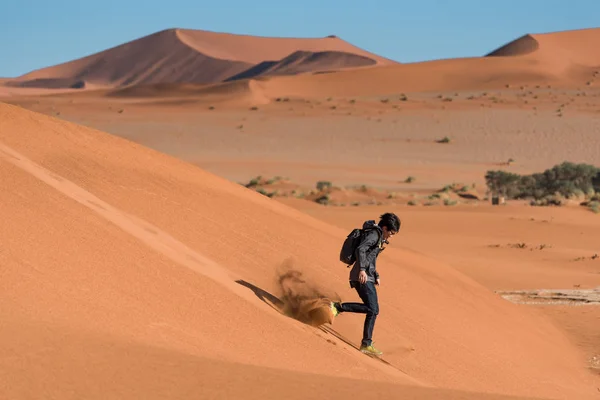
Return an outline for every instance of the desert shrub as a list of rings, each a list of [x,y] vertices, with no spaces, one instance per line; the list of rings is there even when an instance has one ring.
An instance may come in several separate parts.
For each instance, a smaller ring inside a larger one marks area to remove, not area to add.
[[[450,139],[448,136],[445,136],[445,137],[436,141],[438,143],[450,143],[451,140]]]
[[[267,192],[264,188],[260,188],[256,190],[256,192],[268,197],[271,198],[277,194],[277,192],[276,191],[272,192]]]
[[[246,187],[250,188],[255,187],[259,185],[262,179],[262,176],[258,176],[250,180],[246,185]]]
[[[328,181],[319,181],[316,183],[316,187],[318,191],[321,191],[329,189],[332,187],[332,183]]]
[[[498,170],[486,172],[485,178],[488,189],[493,193],[504,196],[509,199],[519,199],[532,198],[541,204],[546,203],[555,204],[558,195],[568,199],[583,196],[590,197],[600,190],[600,169],[592,165],[586,164],[577,164],[569,162],[564,162],[542,172],[524,175]],[[554,200],[550,200],[549,196],[555,196]]]
[[[324,195],[319,197],[314,201],[316,202],[323,205],[327,205],[329,203],[330,199],[329,195],[327,194]]]
[[[413,176],[408,176],[405,180],[404,182],[406,183],[410,183],[414,182],[416,178]]]
[[[546,196],[540,199],[537,199],[531,200],[530,204],[533,206],[560,206],[562,205],[564,201],[560,196],[554,195],[549,195],[551,196]]]

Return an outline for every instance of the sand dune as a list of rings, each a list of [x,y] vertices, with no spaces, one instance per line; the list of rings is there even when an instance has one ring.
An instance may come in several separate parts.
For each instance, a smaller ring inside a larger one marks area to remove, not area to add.
[[[482,57],[459,58],[400,64],[360,49],[336,37],[308,39],[262,37],[228,34],[194,30],[170,29],[147,36],[99,53],[63,64],[38,70],[6,82],[5,85],[24,87],[99,89],[132,86],[132,93],[150,92],[155,98],[157,93],[153,90],[135,88],[168,84],[217,84],[223,81],[257,79],[263,97],[273,98],[285,96],[312,97],[389,95],[407,92],[417,92],[502,89],[507,86],[584,87],[591,84],[597,74],[596,68],[600,62],[593,45],[600,36],[600,29],[593,29],[525,35]],[[180,95],[177,85],[174,89],[162,91],[165,97]],[[224,84],[223,94],[232,87]],[[200,98],[205,94],[201,91],[195,94]],[[240,91],[235,91],[230,97],[236,97]]]
[[[343,52],[357,55],[375,60],[379,64],[396,64],[396,62],[366,51],[351,44],[335,36],[331,36],[324,38],[300,38],[266,37],[222,33],[198,30],[178,29],[177,34],[182,41],[199,52],[208,54],[212,57],[255,64],[268,60],[279,60],[297,51],[318,52],[322,51]]]
[[[33,71],[15,79],[5,82],[5,85],[21,87],[62,88],[85,88],[91,85],[112,87],[141,84],[172,83],[199,83],[203,84],[219,82],[249,70],[257,64],[268,62],[277,62],[299,51],[335,53],[325,57],[319,57],[319,62],[307,59],[303,64],[302,71],[310,71],[314,68],[325,69],[353,67],[357,65],[374,64],[390,64],[394,62],[365,51],[335,37],[309,39],[293,38],[273,38],[231,34],[194,30],[168,29],[126,43],[92,55],[58,65]],[[354,55],[339,56],[340,52]],[[277,70],[282,74],[283,68]]]
[[[413,92],[443,92],[463,90],[482,90],[504,88],[507,84],[518,85],[530,85],[539,83],[552,84],[560,82],[560,78],[539,65],[525,59],[468,58],[462,59],[441,60],[394,66],[386,66],[375,69],[361,69],[324,74],[274,77],[260,83],[269,97],[294,96],[298,97],[359,96],[382,96]]]
[[[527,34],[487,54],[488,57],[499,56],[508,57],[523,56],[533,54],[552,54],[555,60],[560,60],[587,66],[596,67],[600,64],[600,55],[595,51],[597,43],[600,41],[600,28],[591,28],[589,29],[572,30],[539,34]]]
[[[24,324],[4,319],[6,328],[0,331],[0,338],[3,342],[18,343],[20,347],[30,349],[18,355],[20,366],[8,364],[13,360],[4,358],[0,360],[0,368],[8,372],[5,377],[11,383],[12,391],[0,389],[0,393],[9,395],[14,393],[16,398],[104,399],[109,398],[134,398],[155,399],[195,397],[217,399],[243,398],[252,400],[281,399],[303,400],[309,397],[325,397],[329,399],[347,399],[360,394],[363,398],[394,399],[400,395],[408,400],[526,400],[531,398],[495,395],[385,383],[337,377],[336,379],[308,372],[292,372],[274,368],[253,366],[183,353],[155,346],[147,346],[92,332],[85,332],[46,325]],[[48,374],[39,374],[41,370],[52,371]]]
[[[446,92],[451,91],[503,89],[507,86],[525,86],[584,87],[594,80],[600,60],[593,45],[600,40],[600,29],[589,29],[534,35],[526,35],[492,52],[486,57],[457,58],[404,64],[387,65],[374,69],[363,69],[339,70],[334,73],[296,76],[271,77],[260,84],[269,98],[286,96],[309,97],[393,95],[405,92]]]
[[[275,96],[287,95],[304,96],[351,96],[392,94],[402,92],[415,92],[500,89],[510,85],[514,86],[533,85],[572,87],[589,85],[599,71],[600,57],[595,50],[595,45],[600,39],[600,28],[539,34],[527,35],[505,45],[483,57],[457,58],[388,66],[374,70],[363,70],[341,71],[334,74],[296,77],[277,77],[268,82],[268,86]]]
[[[12,188],[2,192],[1,217],[8,222],[0,232],[4,251],[0,252],[3,274],[0,293],[2,320],[13,322],[3,329],[2,375],[22,377],[16,384],[2,389],[9,398],[31,391],[60,390],[65,396],[71,387],[85,392],[86,397],[134,391],[146,397],[158,387],[157,371],[165,373],[172,386],[196,395],[203,393],[207,380],[194,381],[192,375],[216,378],[224,391],[264,393],[262,380],[232,381],[224,372],[230,368],[247,377],[263,376],[261,368],[277,369],[278,381],[268,396],[283,396],[309,381],[318,395],[337,393],[339,387],[363,387],[365,394],[377,389],[382,397],[440,398],[439,388],[521,396],[579,399],[597,395],[590,376],[580,364],[580,354],[559,330],[529,310],[515,306],[446,265],[393,245],[382,256],[381,314],[377,329],[377,344],[386,351],[387,365],[366,357],[330,331],[317,329],[284,316],[258,298],[259,288],[281,298],[276,271],[289,256],[310,283],[350,301],[355,297],[346,285],[347,270],[335,260],[345,232],[186,163],[107,134],[0,103],[0,179]],[[333,330],[355,343],[361,332],[361,318],[345,316],[334,321]],[[109,379],[105,365],[121,365],[122,372]],[[467,398],[471,396],[444,391],[443,398]],[[97,382],[103,385],[82,386],[81,382]],[[133,388],[127,382],[139,376]],[[366,379],[383,383],[374,387]]]
[[[293,75],[301,73],[316,73],[333,71],[350,67],[355,67],[372,66],[377,63],[374,59],[360,55],[344,52],[333,51],[317,52],[297,51],[278,61],[266,61],[258,64],[249,69],[227,79],[232,80],[252,78],[262,76]]]

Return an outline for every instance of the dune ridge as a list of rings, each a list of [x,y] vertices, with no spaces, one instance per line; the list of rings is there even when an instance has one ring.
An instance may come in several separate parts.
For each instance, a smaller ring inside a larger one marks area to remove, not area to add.
[[[294,96],[302,98],[364,96],[382,96],[410,92],[441,92],[475,90],[488,90],[519,86],[584,87],[597,75],[600,58],[593,45],[600,40],[600,28],[587,29],[539,34],[527,34],[481,57],[454,58],[420,62],[387,65],[382,64],[376,68],[355,68],[348,70],[339,70],[332,74],[318,74],[290,76],[267,75],[261,79],[261,85],[264,89],[265,95],[272,99],[285,96]]]
[[[2,218],[11,222],[12,229],[0,230],[0,238],[8,251],[0,253],[0,261],[5,267],[2,282],[2,317],[25,324],[41,324],[35,347],[8,337],[6,351],[39,356],[37,360],[49,364],[61,353],[35,352],[49,344],[43,327],[59,326],[114,338],[134,346],[154,346],[198,358],[216,359],[248,365],[362,380],[367,376],[374,381],[511,395],[556,398],[584,398],[596,394],[590,377],[580,363],[580,355],[559,330],[534,313],[507,302],[446,265],[394,245],[382,257],[382,276],[392,289],[381,288],[382,313],[378,325],[377,340],[392,368],[369,358],[323,332],[281,315],[254,295],[241,297],[227,289],[226,277],[205,277],[184,266],[187,261],[169,258],[119,226],[123,215],[133,216],[152,245],[177,241],[195,253],[175,252],[212,260],[234,279],[239,278],[268,293],[277,293],[276,266],[289,257],[307,280],[347,299],[353,298],[346,285],[347,270],[334,261],[345,232],[189,164],[108,134],[0,103],[0,141],[4,150],[0,159],[0,178],[14,189],[3,193]],[[96,197],[79,197],[86,205],[40,181],[34,171],[20,168],[21,163],[42,168],[60,185],[72,184]],[[362,328],[358,320],[346,317],[334,320],[333,329],[354,341]],[[37,377],[59,376],[56,370],[34,370],[28,364],[27,371]],[[119,209],[117,224],[101,215]],[[14,375],[14,365],[0,365]],[[149,382],[137,387],[151,387]]]
[[[487,54],[486,57],[491,56],[515,57],[538,53],[543,53],[545,57],[552,53],[555,60],[566,58],[570,62],[593,67],[597,67],[600,62],[600,55],[594,51],[595,45],[600,39],[600,28],[588,28],[584,29],[569,30],[545,33],[533,34],[528,34],[514,40]]]
[[[255,78],[261,76],[293,75],[301,73],[315,73],[340,70],[350,67],[356,68],[376,65],[377,61],[371,58],[346,52],[334,51],[323,51],[317,52],[301,51],[297,51],[278,61],[266,61],[258,64],[245,71],[226,79],[228,81],[242,79]]]
[[[303,38],[269,37],[224,33],[201,30],[176,29],[176,33],[182,42],[202,53],[208,54],[212,57],[255,64],[265,61],[282,59],[297,51],[317,52],[326,51],[350,53],[374,60],[378,64],[394,64],[398,63],[364,50],[337,37],[313,38]]]
[[[296,62],[296,70],[288,67],[287,72],[308,71],[315,69],[346,68],[368,64],[390,64],[394,62],[365,51],[338,38],[317,38],[313,39],[291,38],[273,38],[210,32],[201,30],[167,29],[108,49],[85,57],[57,65],[33,71],[14,79],[8,80],[3,85],[15,87],[59,89],[64,88],[82,89],[88,87],[116,87],[164,83],[191,83],[208,84],[223,81],[266,62],[281,63],[298,51],[333,53],[329,55],[318,55],[319,63],[310,58],[303,63]],[[277,73],[284,73],[286,69],[279,67]]]

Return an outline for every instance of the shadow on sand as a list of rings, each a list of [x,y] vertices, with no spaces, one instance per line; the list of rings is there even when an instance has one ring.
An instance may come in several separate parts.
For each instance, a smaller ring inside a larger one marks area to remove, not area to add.
[[[236,280],[235,282],[251,290],[261,300],[279,312],[291,318],[297,319],[285,312],[285,303],[276,296],[244,280]],[[302,322],[314,327],[329,335],[331,335],[358,351],[360,351],[358,346],[335,330],[328,324],[325,323],[317,325],[312,324],[306,321],[299,320]],[[366,354],[368,356],[377,359],[386,364],[391,365],[390,363],[379,357],[373,356]],[[327,339],[327,341],[335,345],[335,342]]]

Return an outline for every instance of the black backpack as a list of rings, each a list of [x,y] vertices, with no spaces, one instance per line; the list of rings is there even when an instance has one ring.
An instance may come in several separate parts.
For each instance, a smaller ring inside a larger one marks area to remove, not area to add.
[[[361,242],[364,236],[365,232],[374,228],[365,229],[355,228],[348,235],[342,245],[340,253],[340,261],[348,265],[349,266],[355,263],[356,259],[356,250],[358,246]]]

